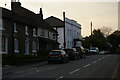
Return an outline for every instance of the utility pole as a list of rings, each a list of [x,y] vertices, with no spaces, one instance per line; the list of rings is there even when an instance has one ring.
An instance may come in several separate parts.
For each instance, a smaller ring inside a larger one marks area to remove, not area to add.
[[[64,28],[64,48],[66,48],[66,44],[65,37],[65,12],[63,12],[63,16]]]
[[[92,46],[92,21],[91,24],[91,40],[90,49]]]
[[[11,54],[10,52],[11,56],[11,62],[12,64],[10,65],[14,65],[15,64],[14,59],[15,54],[14,49],[14,3],[16,3],[12,0],[11,0],[11,4],[12,16],[12,21],[11,34],[12,35],[11,38],[11,44],[12,42],[11,49]]]

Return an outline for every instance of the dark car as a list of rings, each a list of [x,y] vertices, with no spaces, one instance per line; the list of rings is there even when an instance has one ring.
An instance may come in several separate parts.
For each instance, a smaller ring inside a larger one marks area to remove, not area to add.
[[[50,51],[50,52],[48,56],[48,63],[57,62],[62,63],[69,62],[68,55],[64,52],[66,51],[60,50],[54,50]]]
[[[82,58],[86,58],[86,54],[84,48],[81,46],[77,47],[73,47],[75,48],[76,48],[76,49],[78,52],[80,57]]]
[[[66,49],[62,49],[68,54],[69,58],[69,60],[78,60],[79,58],[79,54],[75,48],[64,48]]]

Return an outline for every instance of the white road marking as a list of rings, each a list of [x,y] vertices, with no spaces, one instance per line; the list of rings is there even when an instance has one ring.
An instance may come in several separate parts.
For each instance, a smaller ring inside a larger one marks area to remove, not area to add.
[[[92,64],[88,64],[82,67],[86,67]]]
[[[95,61],[91,63],[96,63],[98,61]]]
[[[101,59],[98,59],[99,62]]]
[[[70,74],[74,73],[80,70],[81,69],[77,69],[69,73]]]
[[[57,79],[55,80],[58,80],[64,77],[65,76],[62,76]]]

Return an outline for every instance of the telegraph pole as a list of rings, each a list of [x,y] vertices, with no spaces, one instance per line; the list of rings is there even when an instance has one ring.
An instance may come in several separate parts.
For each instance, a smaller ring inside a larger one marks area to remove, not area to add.
[[[90,49],[92,46],[92,21],[91,24],[91,40]]]
[[[65,12],[63,12],[63,16],[64,28],[64,48],[66,48],[66,44],[65,37]]]

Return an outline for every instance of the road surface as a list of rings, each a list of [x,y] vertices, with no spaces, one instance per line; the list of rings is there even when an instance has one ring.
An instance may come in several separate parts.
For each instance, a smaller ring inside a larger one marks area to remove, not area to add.
[[[78,60],[76,61],[69,61],[69,63],[61,64],[46,64],[42,66],[38,66],[31,68],[30,69],[28,65],[28,69],[24,69],[17,71],[12,72],[7,74],[3,74],[3,80],[6,78],[12,78],[16,79],[19,78],[23,79],[21,78],[37,79],[41,80],[41,79],[45,80],[46,79],[56,80],[69,79],[88,79],[92,78],[97,79],[112,79],[110,80],[115,79],[120,79],[120,65],[119,67],[120,62],[119,60],[120,54],[119,57],[116,53],[116,55],[111,54],[108,54],[104,55],[91,55],[86,57],[88,58]]]

